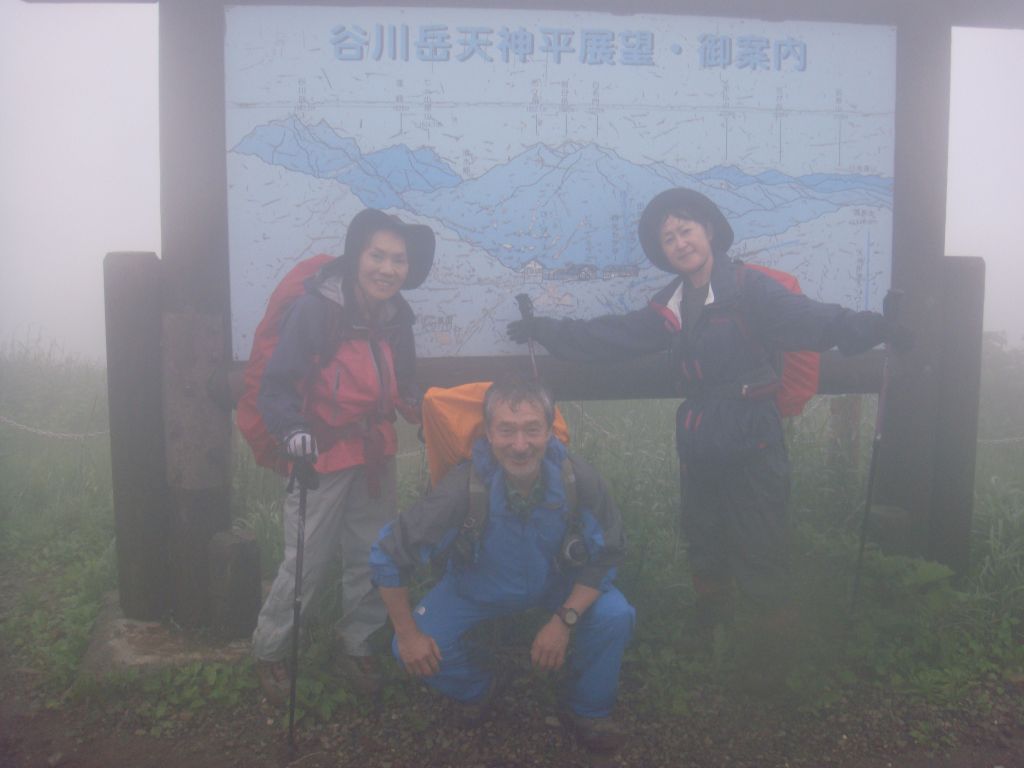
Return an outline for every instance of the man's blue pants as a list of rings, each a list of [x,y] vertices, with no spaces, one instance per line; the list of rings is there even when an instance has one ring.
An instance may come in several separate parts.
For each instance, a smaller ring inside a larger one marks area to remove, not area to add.
[[[485,695],[494,673],[481,663],[480,656],[463,636],[480,621],[520,613],[537,605],[555,610],[566,593],[551,595],[542,601],[494,604],[477,602],[458,593],[455,580],[449,572],[421,601],[412,613],[420,630],[433,638],[439,647],[442,658],[439,672],[422,680],[444,695],[463,703],[472,703]],[[635,624],[635,611],[619,590],[612,588],[597,599],[583,615],[573,631],[566,662],[568,670],[565,704],[576,715],[589,718],[605,717],[611,714],[615,701],[622,658]],[[397,639],[392,650],[398,659]]]

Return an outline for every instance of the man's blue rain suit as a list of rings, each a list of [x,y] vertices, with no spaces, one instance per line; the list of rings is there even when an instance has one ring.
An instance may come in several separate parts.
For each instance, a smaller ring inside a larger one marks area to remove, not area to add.
[[[690,288],[681,275],[656,294],[649,306],[629,313],[583,320],[537,317],[530,320],[530,334],[556,357],[583,362],[597,362],[665,352],[684,399],[678,410],[676,435],[683,497],[682,518],[697,594],[720,595],[734,579],[744,593],[762,605],[777,604],[786,600],[789,465],[781,421],[773,396],[778,385],[777,356],[783,350],[826,350],[837,346],[844,355],[860,352],[881,342],[885,331],[883,316],[872,312],[858,312],[789,292],[771,277],[722,255],[716,255],[706,297]]]
[[[507,500],[505,474],[483,438],[474,445],[472,464],[479,479],[489,491],[489,514],[471,563],[450,557],[442,579],[412,611],[419,629],[434,639],[441,652],[440,672],[423,680],[443,694],[463,703],[473,703],[486,695],[492,676],[476,650],[463,639],[466,632],[482,620],[514,614],[536,607],[555,613],[576,583],[600,590],[602,594],[581,617],[571,639],[565,703],[572,712],[588,719],[608,716],[614,706],[622,657],[634,627],[635,611],[611,582],[623,555],[624,541],[620,514],[596,471],[552,437],[541,465],[543,501],[522,517],[512,511]],[[428,562],[452,544],[470,505],[470,463],[464,463],[451,470],[420,502],[383,529],[370,555],[374,584],[385,587],[404,586],[413,567]],[[568,455],[576,478],[578,523],[590,556],[588,564],[572,569],[561,564],[558,554],[571,519],[560,466]]]

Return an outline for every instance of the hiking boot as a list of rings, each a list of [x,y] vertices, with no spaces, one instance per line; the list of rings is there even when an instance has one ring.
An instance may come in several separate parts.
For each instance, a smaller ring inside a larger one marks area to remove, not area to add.
[[[290,695],[291,679],[287,664],[284,660],[274,661],[256,660],[256,671],[260,686],[268,702],[274,706],[284,706],[289,700]]]
[[[335,660],[334,667],[337,674],[344,678],[357,693],[364,696],[374,696],[379,693],[383,685],[382,676],[375,657],[371,656],[358,656],[345,653],[340,653]]]
[[[573,733],[578,743],[589,752],[597,754],[610,754],[619,750],[625,741],[625,733],[619,724],[611,717],[587,718],[566,711],[559,714],[559,718],[566,729]]]

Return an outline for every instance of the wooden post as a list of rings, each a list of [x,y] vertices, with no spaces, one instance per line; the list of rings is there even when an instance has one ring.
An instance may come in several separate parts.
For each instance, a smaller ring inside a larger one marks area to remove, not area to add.
[[[177,0],[159,4],[161,148],[161,219],[162,253],[165,263],[165,390],[169,481],[172,489],[170,542],[174,587],[173,610],[176,619],[186,627],[208,627],[210,609],[208,547],[213,535],[230,527],[229,462],[230,413],[214,403],[208,386],[231,355],[226,319],[229,313],[227,240],[226,155],[223,144],[209,141],[210,135],[224,133],[223,39],[224,31],[224,4],[205,0]],[[198,47],[217,52],[215,62],[187,54]]]
[[[161,618],[167,606],[167,488],[165,480],[161,372],[161,264],[154,253],[118,252],[105,255],[104,274],[108,396],[118,579],[121,608],[127,618],[146,620]]]
[[[985,271],[984,261],[980,258],[948,257],[942,263],[941,278],[943,312],[941,330],[944,341],[938,363],[939,390],[936,437],[934,444],[934,471],[927,556],[951,567],[962,577],[969,567],[970,537],[973,503],[980,390]]]
[[[262,598],[261,589],[259,548],[253,533],[233,530],[214,534],[209,545],[210,601],[210,624],[215,635],[223,640],[247,639],[255,629]]]
[[[890,551],[925,557],[935,467],[931,455],[937,438],[938,384],[936,363],[944,342],[941,332],[940,272],[944,255],[946,165],[935,161],[948,150],[949,79],[951,52],[950,21],[941,14],[923,15],[900,27],[897,73],[898,111],[896,122],[896,145],[902,148],[895,159],[893,258],[893,286],[906,292],[901,308],[901,321],[913,332],[913,347],[908,353],[891,355],[882,440],[878,452],[876,484],[872,500],[891,508],[909,522],[907,537],[886,547]],[[914,88],[911,83],[930,82],[929,88]]]
[[[214,534],[229,529],[228,464],[230,437],[229,414],[214,402],[208,391],[208,384],[225,363],[224,323],[222,317],[187,311],[164,314],[163,321],[164,418],[166,433],[167,482],[171,493],[169,540],[172,591],[171,608],[176,620],[185,627],[208,627],[210,601],[209,588],[208,545]]]

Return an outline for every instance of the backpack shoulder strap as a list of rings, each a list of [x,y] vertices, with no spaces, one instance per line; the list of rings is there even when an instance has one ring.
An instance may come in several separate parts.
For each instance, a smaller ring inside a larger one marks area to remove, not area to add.
[[[487,521],[489,512],[488,490],[470,462],[468,482],[468,505],[459,527],[451,541],[433,556],[431,565],[436,576],[440,576],[453,558],[457,564],[468,565],[475,561],[478,549],[477,545]]]
[[[489,490],[477,473],[475,468],[471,463],[468,483],[469,497],[468,509],[456,538],[456,548],[468,545],[470,549],[474,549],[487,524],[489,516]],[[578,497],[575,470],[568,456],[561,461],[561,477],[566,499],[570,526],[578,526]],[[469,553],[467,549],[463,554]]]
[[[568,511],[568,517],[571,525],[575,523],[578,517],[578,496],[575,471],[571,459],[567,456],[562,460],[561,467],[561,474],[562,484],[564,489]]]
[[[469,477],[469,506],[461,527],[460,535],[468,534],[474,539],[478,539],[486,525],[489,514],[489,490],[479,476],[471,462]]]

